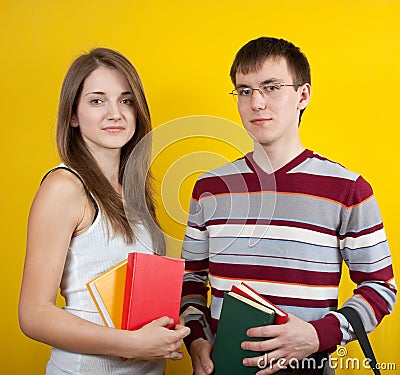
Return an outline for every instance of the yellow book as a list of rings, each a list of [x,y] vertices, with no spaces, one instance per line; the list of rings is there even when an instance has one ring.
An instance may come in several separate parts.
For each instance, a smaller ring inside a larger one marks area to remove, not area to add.
[[[124,298],[125,283],[127,264],[127,259],[126,259],[90,281],[86,283],[86,285],[93,300],[106,326],[114,328],[121,328],[122,315]]]

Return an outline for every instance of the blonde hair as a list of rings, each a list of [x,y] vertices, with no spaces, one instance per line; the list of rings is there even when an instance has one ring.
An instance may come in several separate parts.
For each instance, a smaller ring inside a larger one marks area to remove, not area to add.
[[[62,161],[68,166],[78,172],[85,182],[87,188],[97,200],[109,226],[114,234],[121,234],[127,243],[133,243],[135,239],[134,231],[139,223],[143,224],[150,233],[153,243],[154,251],[159,254],[165,254],[165,239],[156,219],[154,196],[152,186],[152,177],[149,170],[151,151],[151,122],[149,110],[140,78],[136,70],[128,60],[118,52],[107,48],[96,48],[80,56],[72,63],[66,75],[62,86],[59,103],[57,129],[57,146]],[[134,168],[130,168],[129,182],[126,186],[126,197],[124,192],[124,199],[128,199],[126,213],[120,197],[103,174],[100,168],[88,149],[81,135],[79,127],[71,127],[71,120],[76,111],[79,99],[85,79],[100,66],[118,70],[127,79],[133,94],[133,100],[137,115],[135,135],[122,147],[120,159],[119,178],[121,185],[127,162],[135,147],[140,143],[139,148],[134,152],[139,162],[135,163]]]

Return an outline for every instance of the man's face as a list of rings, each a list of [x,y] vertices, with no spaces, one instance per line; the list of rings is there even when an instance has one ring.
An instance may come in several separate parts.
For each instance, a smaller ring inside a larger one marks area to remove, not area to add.
[[[280,146],[285,147],[290,147],[294,142],[298,141],[298,126],[300,110],[305,108],[310,99],[311,88],[309,84],[304,84],[295,91],[295,87],[287,86],[282,86],[276,90],[272,87],[264,95],[258,90],[253,90],[252,95],[243,101],[239,97],[238,108],[242,122],[245,128],[254,138],[258,142],[265,148]],[[236,87],[239,91],[246,87],[253,88],[266,87],[275,83],[288,84],[294,84],[292,76],[287,67],[286,59],[282,58],[267,58],[258,71],[245,74],[238,72],[236,75]]]

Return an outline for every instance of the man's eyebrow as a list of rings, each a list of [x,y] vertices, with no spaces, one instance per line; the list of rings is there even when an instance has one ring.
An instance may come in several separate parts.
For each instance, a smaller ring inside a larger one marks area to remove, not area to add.
[[[272,77],[272,78],[267,79],[260,83],[260,85],[264,85],[272,83],[276,83],[281,81],[280,79]],[[249,85],[238,83],[235,87],[236,89],[239,88],[250,87]]]
[[[271,78],[269,79],[268,79],[262,82],[261,84],[265,84],[264,85],[266,84],[275,83],[281,82],[283,80],[276,78]]]

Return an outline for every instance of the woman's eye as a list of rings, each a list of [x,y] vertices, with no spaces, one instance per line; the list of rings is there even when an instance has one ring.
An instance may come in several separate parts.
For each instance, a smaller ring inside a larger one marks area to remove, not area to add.
[[[90,99],[90,103],[96,105],[98,105],[104,102],[100,99],[98,98],[96,98],[91,100]]]
[[[122,104],[131,105],[133,104],[133,101],[130,99],[126,98],[127,99],[123,99],[121,102]]]

